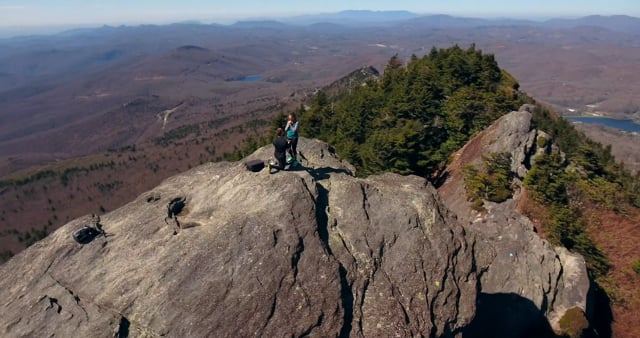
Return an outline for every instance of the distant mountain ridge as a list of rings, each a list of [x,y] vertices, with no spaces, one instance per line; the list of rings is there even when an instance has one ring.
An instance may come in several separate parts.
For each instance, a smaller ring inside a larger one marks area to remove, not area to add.
[[[574,19],[552,19],[545,21],[545,25],[554,28],[572,28],[582,26],[592,26],[605,28],[611,30],[631,33],[640,34],[640,18],[624,15],[603,16],[599,15],[593,15]]]
[[[592,15],[576,18],[553,18],[546,20],[518,19],[506,17],[500,18],[486,18],[457,16],[445,14],[421,14],[403,10],[383,11],[361,10],[346,10],[334,13],[311,14],[280,18],[274,18],[266,17],[241,19],[230,25],[226,25],[217,23],[205,24],[198,21],[186,21],[165,25],[114,26],[106,25],[94,28],[71,28],[63,31],[53,28],[48,30],[41,27],[30,28],[0,27],[0,41],[12,37],[31,38],[35,36],[52,34],[57,35],[64,35],[91,32],[96,30],[107,31],[112,31],[123,28],[167,26],[184,25],[253,28],[258,23],[272,27],[277,26],[283,27],[288,25],[299,26],[312,26],[318,24],[334,24],[349,27],[395,26],[417,21],[427,22],[429,27],[438,28],[465,28],[495,26],[528,26],[564,29],[585,26],[601,27],[608,30],[640,34],[640,18],[621,14],[608,16],[598,15]]]
[[[335,13],[319,14],[297,16],[283,19],[282,22],[298,25],[306,25],[320,23],[331,23],[349,26],[358,26],[376,24],[388,24],[416,18],[421,15],[407,11],[381,11],[359,10],[347,10]]]
[[[565,29],[586,26],[601,27],[610,30],[631,33],[640,33],[640,18],[624,15],[615,15],[609,16],[593,15],[577,18],[556,18],[540,21],[526,19],[500,18],[484,18],[455,16],[444,14],[428,14],[424,15],[406,11],[379,11],[357,10],[348,10],[335,13],[296,16],[279,20],[283,23],[297,25],[310,25],[323,23],[328,24],[336,24],[346,26],[360,26],[383,25],[388,26],[397,24],[402,25],[409,23],[422,23],[431,28],[466,28],[496,26],[524,26],[545,27],[559,29]]]

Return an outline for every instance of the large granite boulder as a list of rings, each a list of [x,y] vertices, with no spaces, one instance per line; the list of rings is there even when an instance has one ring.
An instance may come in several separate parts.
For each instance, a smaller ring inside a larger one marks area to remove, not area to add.
[[[354,168],[338,159],[327,144],[301,138],[299,148],[304,168],[273,174],[246,171],[243,163],[209,163],[165,180],[162,184],[122,207],[102,216],[100,222],[107,233],[82,246],[70,237],[75,230],[91,222],[89,216],[73,220],[0,267],[0,337],[190,337],[302,336],[325,337],[348,336],[459,336],[474,317],[478,289],[473,239],[447,211],[434,190],[422,178],[389,174],[362,179],[351,176]],[[245,160],[271,157],[272,147],[264,147]],[[185,201],[183,205],[168,212],[170,201]]]
[[[502,337],[518,337],[535,330],[545,331],[545,326],[560,333],[559,320],[568,310],[576,307],[587,314],[587,296],[590,284],[584,260],[580,255],[571,253],[560,247],[555,247],[539,237],[531,221],[517,211],[522,194],[522,181],[536,156],[542,152],[537,147],[537,137],[543,137],[549,142],[549,136],[532,128],[530,106],[525,105],[519,111],[508,113],[474,138],[455,154],[452,164],[448,167],[447,178],[438,190],[446,205],[458,215],[466,230],[477,236],[476,247],[476,260],[488,267],[480,276],[481,292],[479,297],[478,314],[472,329],[478,337],[486,336],[487,329]],[[482,157],[495,152],[509,152],[512,158],[511,169],[514,174],[515,195],[504,203],[485,202],[485,210],[481,212],[472,209],[466,197],[462,169],[465,164],[480,164]],[[500,327],[484,325],[493,320],[501,320]]]

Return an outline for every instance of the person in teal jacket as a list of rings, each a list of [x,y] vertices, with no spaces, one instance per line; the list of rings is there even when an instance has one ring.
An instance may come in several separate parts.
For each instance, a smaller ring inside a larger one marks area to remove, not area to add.
[[[290,153],[294,160],[297,158],[298,131],[299,127],[299,122],[296,117],[294,113],[289,114],[287,123],[285,128],[288,144],[289,142]]]

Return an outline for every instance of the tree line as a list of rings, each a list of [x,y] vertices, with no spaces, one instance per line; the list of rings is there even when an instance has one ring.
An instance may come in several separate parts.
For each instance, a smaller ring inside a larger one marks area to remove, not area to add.
[[[433,49],[421,59],[414,55],[404,64],[397,56],[391,57],[380,80],[371,79],[337,95],[330,96],[321,91],[312,100],[309,108],[301,107],[298,112],[302,124],[301,136],[319,138],[333,145],[340,156],[356,166],[358,174],[368,175],[387,171],[429,177],[444,167],[449,156],[461,147],[475,134],[485,128],[502,115],[516,109],[528,99],[518,91],[519,85],[513,77],[499,68],[493,55],[483,53],[472,45],[464,50],[457,45],[446,49]]]

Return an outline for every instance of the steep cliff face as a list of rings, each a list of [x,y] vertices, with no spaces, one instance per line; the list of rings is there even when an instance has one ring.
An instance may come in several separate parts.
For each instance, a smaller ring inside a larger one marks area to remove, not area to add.
[[[474,317],[478,288],[474,249],[476,242],[444,207],[435,190],[419,178],[388,174],[361,179],[350,176],[354,168],[336,158],[328,145],[317,141],[301,139],[299,149],[305,158],[299,170],[274,174],[246,172],[242,163],[210,163],[171,178],[126,205],[102,216],[101,223],[107,234],[83,246],[73,241],[71,233],[90,221],[87,216],[72,221],[0,267],[0,312],[0,337],[41,337],[58,336],[117,337],[304,336],[459,336]],[[167,204],[175,198],[185,198],[185,205],[175,219],[167,219]],[[248,158],[271,158],[272,146],[257,151]]]
[[[478,260],[489,267],[481,274],[481,300],[487,300],[479,308],[484,319],[478,322],[486,322],[493,317],[502,318],[503,325],[497,329],[505,335],[517,337],[531,329],[545,324],[547,320],[556,332],[560,332],[559,321],[569,309],[577,308],[587,313],[587,296],[590,284],[583,258],[560,247],[554,247],[538,236],[531,221],[516,210],[522,195],[522,180],[536,155],[541,150],[536,148],[538,136],[549,137],[532,128],[529,107],[524,105],[520,110],[506,115],[474,138],[468,144],[455,154],[453,163],[448,167],[448,178],[439,188],[439,192],[448,207],[459,216],[466,230],[478,236],[477,245]],[[513,185],[515,192],[513,198],[501,203],[486,202],[484,212],[474,211],[466,198],[462,169],[464,165],[482,162],[481,157],[496,152],[508,152],[512,157],[511,170],[514,175]],[[507,312],[500,308],[500,297],[512,299],[508,303],[515,307],[513,311]],[[496,307],[487,304],[492,298]],[[494,253],[494,257],[485,257],[487,253]]]

